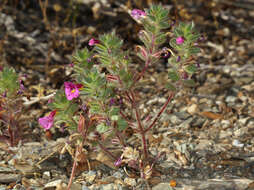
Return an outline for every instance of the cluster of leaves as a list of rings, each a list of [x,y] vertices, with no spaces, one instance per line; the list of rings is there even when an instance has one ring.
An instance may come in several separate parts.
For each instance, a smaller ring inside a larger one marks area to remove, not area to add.
[[[168,73],[169,78],[171,81],[171,83],[168,83],[167,86],[170,90],[175,90],[183,85],[186,86],[191,87],[195,86],[195,82],[191,79],[190,79],[193,74],[197,71],[197,67],[194,58],[193,60],[193,56],[200,52],[200,48],[198,47],[196,42],[200,38],[200,34],[195,30],[194,26],[195,26],[193,22],[189,23],[184,23],[180,22],[178,26],[174,28],[174,33],[175,37],[170,40],[170,44],[171,46],[176,52],[172,57],[168,59],[168,62],[171,66]],[[177,39],[182,39],[184,43],[178,44],[177,44]]]
[[[160,57],[161,52],[159,51],[159,47],[164,43],[166,42],[167,36],[165,30],[169,28],[170,26],[169,22],[168,21],[168,17],[169,11],[161,6],[152,5],[151,8],[146,10],[146,14],[147,14],[146,18],[142,19],[141,22],[144,26],[144,30],[139,31],[139,39],[143,42],[144,46],[145,47],[139,46],[140,50],[137,54],[142,60],[147,61],[149,60],[150,64],[155,63]]]
[[[20,98],[22,94],[21,84],[20,83],[18,75],[13,68],[6,66],[0,72],[0,140],[5,142],[11,146],[14,146],[18,144],[22,137],[22,129],[23,123],[21,119],[22,112],[23,108],[23,106],[22,102]]]
[[[11,98],[15,97],[16,96],[19,89],[20,85],[19,86],[18,76],[13,68],[8,67],[4,67],[2,71],[0,73],[0,92],[1,94],[5,94],[6,97]]]

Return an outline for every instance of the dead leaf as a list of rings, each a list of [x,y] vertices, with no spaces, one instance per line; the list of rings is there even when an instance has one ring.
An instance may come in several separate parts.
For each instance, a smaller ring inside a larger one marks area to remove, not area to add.
[[[150,165],[147,165],[144,169],[145,179],[149,179],[151,177],[152,173],[152,169]]]
[[[223,119],[223,115],[221,114],[211,112],[205,111],[206,112],[201,112],[200,115],[208,118],[211,119],[215,120],[216,119]]]
[[[139,152],[137,150],[132,148],[133,147],[126,147],[123,152],[123,157],[127,159],[125,160],[138,160],[139,156]]]
[[[176,156],[181,162],[183,165],[187,165],[188,161],[185,155],[180,152],[181,151],[175,150],[174,152]]]
[[[112,161],[112,159],[102,152],[99,152],[96,157],[96,160],[110,167],[110,168],[117,169],[115,165],[114,166],[114,161]]]

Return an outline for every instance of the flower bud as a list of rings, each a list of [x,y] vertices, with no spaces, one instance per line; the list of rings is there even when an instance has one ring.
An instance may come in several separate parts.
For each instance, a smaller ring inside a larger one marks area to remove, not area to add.
[[[94,46],[96,44],[100,43],[100,41],[93,38],[91,40],[90,38],[88,45],[90,46]]]
[[[137,46],[136,49],[138,50],[139,49],[141,54],[144,59],[146,59],[148,55],[148,54],[144,47],[142,46]]]
[[[120,166],[122,162],[122,158],[120,157],[116,162],[115,160],[114,165],[118,167],[119,166]]]
[[[183,44],[184,42],[184,38],[180,36],[181,37],[177,37],[176,40],[176,44],[179,45]]]
[[[180,62],[181,58],[182,57],[178,56],[177,55],[176,62]]]
[[[147,14],[143,11],[138,9],[133,9],[131,12],[131,16],[135,19],[139,20],[140,18],[144,18],[146,15]]]

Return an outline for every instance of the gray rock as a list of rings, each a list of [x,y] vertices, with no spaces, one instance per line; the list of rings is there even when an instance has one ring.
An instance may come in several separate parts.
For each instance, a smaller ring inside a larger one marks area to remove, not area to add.
[[[82,190],[90,190],[87,186],[83,185],[82,186]]]
[[[233,146],[241,148],[245,145],[244,144],[239,142],[239,140],[235,139],[234,139],[232,143]]]
[[[180,112],[174,113],[179,119],[184,120],[188,119],[191,115],[188,113],[184,111]]]
[[[159,184],[153,187],[152,190],[172,190],[172,189],[169,184],[170,183],[159,183]]]
[[[235,102],[237,98],[238,97],[232,96],[227,96],[225,101],[228,102]]]
[[[14,186],[13,190],[26,190],[26,188],[22,185],[18,184]],[[41,190],[41,188],[39,189],[35,189],[37,190]]]
[[[177,115],[172,114],[170,115],[168,115],[167,118],[172,124],[179,124],[183,121],[176,116]]]
[[[128,188],[126,187],[122,187],[121,185],[111,184],[113,183],[109,184],[108,184],[100,186],[100,190],[128,190]]]
[[[82,189],[82,185],[78,183],[73,183],[71,186],[70,190],[81,190]]]
[[[100,189],[101,190],[115,190],[115,184],[105,184],[107,185],[102,185]]]
[[[118,171],[114,173],[113,176],[119,179],[123,177],[124,174],[121,172]]]
[[[17,181],[21,179],[21,175],[17,174],[0,174],[0,183],[5,183],[3,184],[11,183]]]
[[[186,120],[177,127],[181,128],[185,128],[189,127],[190,123],[192,122],[194,118],[190,118]]]

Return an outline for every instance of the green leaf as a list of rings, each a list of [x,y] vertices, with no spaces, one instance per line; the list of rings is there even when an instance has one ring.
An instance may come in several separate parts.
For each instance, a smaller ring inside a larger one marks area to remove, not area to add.
[[[190,42],[196,42],[200,36],[200,34],[192,34],[189,36],[190,37],[186,39]]]
[[[120,110],[121,109],[117,107],[113,107],[110,111],[110,115],[118,115]]]
[[[188,52],[189,52],[190,55],[196,54],[201,52],[200,49],[201,48],[195,47],[191,47]]]
[[[156,39],[155,43],[157,44],[161,44],[165,42],[166,40],[166,34],[162,33],[160,33],[157,37],[156,35]]]
[[[166,88],[172,91],[176,91],[177,89],[176,88],[172,83],[168,82],[165,87]]]
[[[123,119],[119,119],[117,122],[118,126],[118,130],[122,131],[126,129],[128,125],[127,121]]]
[[[64,109],[64,113],[68,115],[73,116],[75,113],[76,112],[78,111],[79,107],[77,104],[73,103],[71,104],[70,104],[68,108],[65,110]]]
[[[178,27],[177,27],[174,29],[174,33],[176,37],[183,36],[184,36],[184,32]]]
[[[197,69],[197,67],[193,64],[189,65],[184,68],[185,71],[191,74],[195,73]]]
[[[96,101],[93,101],[89,103],[91,113],[100,113],[101,112],[101,108],[100,104]]]
[[[192,24],[190,23],[191,24],[186,24],[185,29],[185,34],[187,34],[191,32],[192,28]]]
[[[117,115],[112,115],[111,118],[112,121],[117,121],[119,118],[119,116]]]
[[[174,38],[170,40],[170,46],[174,48],[177,48],[176,39]]]
[[[19,85],[18,76],[13,68],[5,66],[0,74],[0,92],[2,93],[7,92],[7,97],[10,96],[14,96],[16,95],[19,88]]]
[[[93,67],[93,63],[90,60],[91,56],[92,58],[92,54],[87,48],[83,48],[85,49],[80,50],[79,49],[73,57],[75,65],[74,63],[74,71],[78,73],[84,72],[84,70],[89,70]]]
[[[100,133],[103,133],[109,130],[109,126],[105,125],[104,123],[100,123],[100,124],[96,126],[96,130]]]
[[[71,103],[71,101],[67,100],[65,93],[61,90],[57,91],[54,97],[54,98],[53,102],[48,105],[52,110],[66,110],[69,106]]]
[[[144,26],[146,32],[150,34],[150,40],[152,36],[158,36],[161,32],[161,30],[166,29],[170,27],[170,25],[168,21],[169,20],[168,18],[169,10],[165,8],[161,5],[152,5],[147,11],[146,9],[147,16],[142,22]],[[164,39],[157,39],[157,41],[155,37],[156,43],[157,47],[164,42]],[[162,43],[160,43],[161,41]]]
[[[180,80],[180,78],[177,72],[173,70],[169,70],[168,75],[169,79],[170,79],[175,82],[176,81]]]

